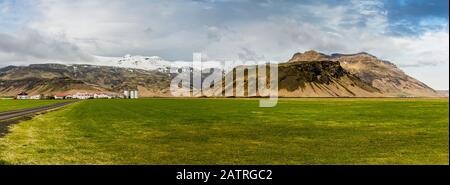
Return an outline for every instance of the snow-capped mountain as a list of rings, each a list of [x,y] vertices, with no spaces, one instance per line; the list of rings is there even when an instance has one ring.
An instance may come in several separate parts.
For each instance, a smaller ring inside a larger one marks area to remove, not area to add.
[[[163,58],[156,56],[142,56],[138,55],[134,56],[128,55],[123,56],[125,57],[113,57],[95,56],[95,61],[91,63],[92,65],[107,66],[127,68],[141,69],[148,70],[159,70],[157,71],[168,73],[171,67],[187,69],[193,69],[191,68],[199,69],[204,68],[202,69],[211,68],[220,68],[221,66],[217,66],[217,63],[203,63],[199,66],[193,67],[193,63],[190,61],[181,61],[173,62],[165,60]],[[235,66],[230,66],[233,67]]]
[[[131,68],[149,70],[157,70],[163,72],[167,72],[170,68],[171,67],[182,67],[186,65],[182,65],[178,64],[162,59],[161,57],[155,56],[141,56],[137,55],[137,56],[126,55],[123,57],[110,57],[96,56],[96,60],[95,65],[112,66],[114,67]]]

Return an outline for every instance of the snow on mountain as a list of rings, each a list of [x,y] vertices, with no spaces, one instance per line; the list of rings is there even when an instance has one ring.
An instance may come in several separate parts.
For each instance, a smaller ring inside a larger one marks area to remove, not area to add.
[[[141,56],[137,55],[137,56],[126,55],[123,57],[110,57],[96,56],[96,60],[95,65],[112,66],[116,67],[129,68],[141,69],[148,70],[157,70],[163,72],[167,72],[172,66],[177,67],[182,67],[186,65],[184,65],[176,64],[172,62],[165,60],[160,57],[156,56]]]
[[[93,65],[118,67],[127,68],[141,69],[148,70],[157,70],[161,72],[169,72],[170,68],[173,67],[187,69],[193,68],[192,63],[191,61],[181,61],[173,62],[165,60],[163,58],[156,56],[142,56],[138,55],[134,56],[128,55],[123,56],[125,57],[113,57],[95,56],[96,60],[92,63]],[[220,68],[221,66],[217,66],[217,63],[210,63],[206,62],[201,64],[200,68]],[[194,68],[199,69],[198,66]],[[230,66],[234,68],[234,65]]]

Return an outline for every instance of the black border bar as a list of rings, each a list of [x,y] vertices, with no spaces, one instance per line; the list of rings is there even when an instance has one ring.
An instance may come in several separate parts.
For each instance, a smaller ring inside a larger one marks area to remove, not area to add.
[[[31,165],[6,165],[0,167],[0,179],[19,180],[48,181],[65,182],[63,181],[80,182],[119,182],[123,183],[136,182],[162,182],[174,184],[274,184],[282,183],[285,184],[298,184],[304,182],[330,183],[341,182],[352,182],[356,183],[373,182],[383,183],[395,181],[402,182],[444,182],[448,181],[449,169],[448,165],[433,166],[431,165],[409,165],[405,166],[401,165],[362,166],[354,165],[285,165],[113,165],[109,166],[97,165],[59,165],[55,166],[39,165],[35,166]],[[235,179],[220,179],[224,172],[228,173],[230,171],[235,172],[241,170],[253,171],[255,176],[261,170],[263,178],[267,175],[269,169],[271,173],[271,179]],[[181,180],[177,179],[177,173],[184,170],[191,172],[209,172],[216,175],[216,178],[211,176],[207,182],[200,180]]]

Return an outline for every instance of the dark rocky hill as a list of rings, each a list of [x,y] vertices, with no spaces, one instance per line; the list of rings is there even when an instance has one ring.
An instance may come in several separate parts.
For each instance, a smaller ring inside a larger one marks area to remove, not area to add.
[[[302,53],[296,53],[289,61],[289,63],[300,63],[306,61],[317,61],[326,60],[339,62],[340,64],[345,70],[358,77],[363,81],[375,88],[379,89],[384,96],[402,97],[403,96],[428,97],[439,97],[440,94],[425,84],[411,77],[406,74],[394,64],[388,61],[378,59],[378,58],[370,54],[364,52],[355,54],[337,54],[327,55],[314,51],[309,51]]]

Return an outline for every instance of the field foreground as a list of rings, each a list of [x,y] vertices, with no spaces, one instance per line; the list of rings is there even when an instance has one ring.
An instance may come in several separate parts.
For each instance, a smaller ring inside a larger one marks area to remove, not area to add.
[[[60,110],[37,116],[33,119],[13,126],[10,133],[0,139],[0,164],[235,164],[449,164],[449,115],[448,99],[330,99],[280,99],[277,106],[273,108],[258,108],[258,99],[149,99],[127,100],[90,100],[74,103]]]

